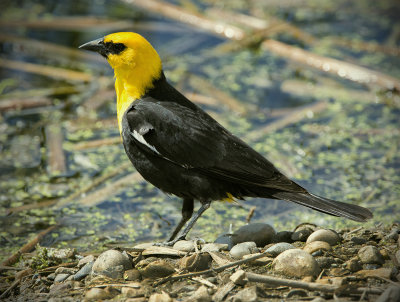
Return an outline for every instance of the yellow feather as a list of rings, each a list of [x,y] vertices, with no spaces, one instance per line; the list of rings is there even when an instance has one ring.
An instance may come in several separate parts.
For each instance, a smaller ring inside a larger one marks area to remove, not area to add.
[[[122,119],[125,112],[133,101],[141,98],[148,89],[152,88],[153,81],[161,76],[162,66],[161,59],[155,50],[148,41],[138,34],[129,32],[121,32],[108,35],[104,38],[104,42],[122,43],[127,47],[120,54],[109,54],[107,58],[108,62],[114,70],[115,76],[115,86],[117,97],[117,111],[119,130],[122,131]]]
[[[236,202],[233,195],[230,193],[228,192],[226,193],[227,195],[228,196],[220,201],[226,202],[233,203],[231,202]]]

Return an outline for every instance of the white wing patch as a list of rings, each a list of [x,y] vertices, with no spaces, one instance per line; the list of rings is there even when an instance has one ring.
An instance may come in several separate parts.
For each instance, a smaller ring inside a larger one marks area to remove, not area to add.
[[[138,141],[142,144],[146,146],[158,154],[160,154],[156,149],[155,147],[147,143],[143,136],[135,130],[134,129],[132,133],[131,131],[131,135]]]

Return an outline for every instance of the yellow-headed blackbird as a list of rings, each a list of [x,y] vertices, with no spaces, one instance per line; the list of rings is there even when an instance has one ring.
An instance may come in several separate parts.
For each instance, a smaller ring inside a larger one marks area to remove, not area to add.
[[[236,198],[241,200],[245,197],[261,197],[294,202],[321,212],[362,222],[372,217],[372,213],[368,209],[355,205],[336,201],[314,195],[278,171],[274,165],[240,139],[232,134],[201,109],[190,101],[167,82],[162,67],[161,59],[150,43],[139,34],[121,31],[84,44],[80,48],[97,52],[107,59],[115,73],[115,86],[117,97],[117,111],[119,128],[127,155],[139,173],[148,181],[163,191],[183,198],[182,218],[169,239],[170,244],[185,237],[196,221],[210,205],[211,201]],[[193,215],[194,199],[201,201],[201,206],[197,213]],[[177,235],[189,219],[189,223],[178,238]]]

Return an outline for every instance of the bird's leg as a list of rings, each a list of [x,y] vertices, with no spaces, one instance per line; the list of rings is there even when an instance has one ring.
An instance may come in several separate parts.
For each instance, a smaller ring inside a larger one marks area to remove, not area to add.
[[[192,216],[189,222],[182,232],[179,236],[178,238],[165,242],[159,245],[173,246],[177,241],[181,240],[183,240],[187,237],[186,236],[193,226],[200,216],[210,207],[211,201],[206,201],[208,202],[202,203],[202,204],[198,211]]]
[[[168,242],[172,241],[176,236],[185,224],[192,216],[193,215],[194,201],[193,199],[185,199],[187,198],[183,199],[182,213],[182,217],[180,221],[174,230],[172,234],[168,240]]]

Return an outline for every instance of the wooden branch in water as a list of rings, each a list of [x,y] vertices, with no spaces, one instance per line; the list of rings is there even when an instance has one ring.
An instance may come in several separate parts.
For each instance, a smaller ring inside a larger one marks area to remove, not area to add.
[[[322,111],[326,109],[329,104],[325,101],[319,101],[308,105],[302,106],[294,109],[286,115],[271,123],[270,123],[263,127],[254,130],[249,132],[246,138],[251,141],[256,141],[265,135],[269,133],[274,132],[286,126],[297,122],[309,116]]]
[[[48,173],[51,175],[62,175],[66,174],[67,170],[66,158],[63,147],[63,135],[61,126],[57,124],[50,124],[46,129],[46,139],[47,151]]]
[[[31,108],[41,107],[53,105],[50,99],[46,98],[31,98],[29,99],[9,99],[1,100],[0,103],[0,112],[8,111],[13,110],[21,110]]]
[[[2,262],[1,265],[4,266],[10,266],[16,263],[18,260],[21,254],[26,253],[28,253],[35,249],[35,247],[46,235],[54,230],[60,226],[57,224],[53,225],[42,231],[30,241],[22,247],[15,253],[10,257]]]
[[[374,85],[374,84],[390,90],[395,89],[400,91],[400,80],[382,73],[375,71],[350,63],[314,54],[310,52],[297,47],[291,46],[281,42],[269,39],[264,41],[262,44],[263,49],[284,57],[296,62],[304,64],[322,71],[327,72],[352,81],[364,84]]]
[[[32,73],[56,79],[68,80],[73,81],[80,81],[87,82],[93,79],[91,75],[83,72],[75,71],[70,70],[62,68],[24,62],[4,59],[0,59],[0,67],[5,68],[21,71],[28,73]]]
[[[55,199],[51,199],[45,201],[33,203],[26,204],[22,206],[11,208],[7,209],[7,215],[9,215],[13,213],[16,213],[33,209],[36,209],[45,207],[49,207],[55,204],[56,204],[57,200]]]
[[[124,172],[124,171],[132,166],[132,164],[128,161],[127,161],[116,167],[110,171],[94,179],[90,184],[86,185],[79,189],[69,196],[59,200],[56,205],[57,208],[60,208],[66,205],[76,199],[80,199],[82,195],[105,182],[107,180],[119,174]]]
[[[123,2],[134,5],[141,8],[153,13],[157,13],[166,17],[172,19],[182,22],[187,23],[193,26],[213,33],[219,36],[234,40],[241,40],[245,35],[243,30],[235,26],[228,24],[224,22],[212,20],[208,18],[201,14],[192,12],[172,4],[163,1],[153,0],[139,1],[141,0],[123,0]]]

